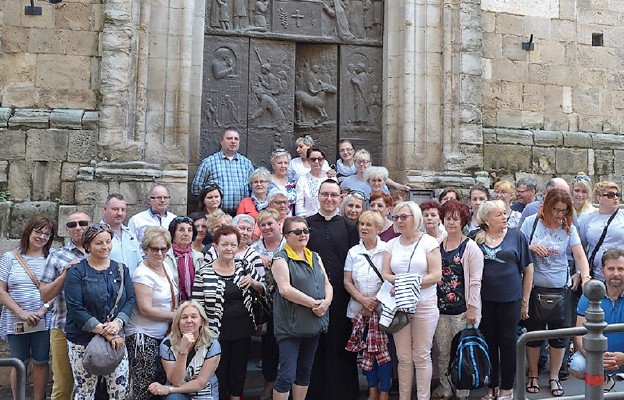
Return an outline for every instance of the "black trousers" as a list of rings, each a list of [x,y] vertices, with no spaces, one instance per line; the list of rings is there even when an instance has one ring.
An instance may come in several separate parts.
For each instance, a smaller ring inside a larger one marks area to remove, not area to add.
[[[242,396],[243,394],[246,375],[248,354],[251,341],[251,337],[233,341],[221,339],[219,340],[221,347],[221,357],[216,372],[219,384],[219,398],[226,400],[228,395],[235,396]]]

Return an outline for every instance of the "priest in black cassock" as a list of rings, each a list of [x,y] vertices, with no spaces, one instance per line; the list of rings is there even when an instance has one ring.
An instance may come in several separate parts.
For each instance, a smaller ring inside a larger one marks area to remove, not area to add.
[[[334,292],[333,299],[329,309],[330,317],[327,333],[321,335],[313,366],[310,384],[306,400],[359,400],[359,385],[356,353],[346,351],[345,347],[350,337],[352,329],[352,322],[346,315],[347,307],[350,297],[344,286],[344,264],[349,249],[359,242],[359,235],[355,224],[337,213],[340,203],[340,187],[337,181],[329,179],[320,184],[318,199],[320,208],[318,213],[305,219],[311,229],[310,237],[307,247],[320,255]]]

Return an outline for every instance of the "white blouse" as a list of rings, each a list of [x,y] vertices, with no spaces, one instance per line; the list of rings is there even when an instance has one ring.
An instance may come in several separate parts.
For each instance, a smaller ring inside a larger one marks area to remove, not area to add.
[[[365,296],[370,296],[376,294],[379,290],[383,282],[371,267],[369,263],[363,254],[367,254],[380,273],[382,270],[384,256],[387,244],[377,237],[377,242],[375,247],[371,250],[367,250],[362,241],[350,249],[346,257],[344,271],[352,273],[352,280],[357,290]],[[354,318],[361,309],[363,305],[351,297],[347,310],[347,318]]]

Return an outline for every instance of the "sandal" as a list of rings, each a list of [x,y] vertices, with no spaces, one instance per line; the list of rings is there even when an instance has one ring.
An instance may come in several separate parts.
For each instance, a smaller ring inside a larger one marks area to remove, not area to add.
[[[529,376],[526,388],[526,392],[529,393],[533,394],[538,393],[540,389],[538,377],[533,377]]]
[[[551,387],[551,392],[552,396],[557,397],[558,397],[562,396],[565,392],[559,380],[560,379],[551,379],[549,380],[549,384]],[[554,382],[555,383],[555,387],[554,389],[552,383]]]
[[[496,399],[499,400],[513,400],[513,392],[512,392],[507,395],[500,396]]]

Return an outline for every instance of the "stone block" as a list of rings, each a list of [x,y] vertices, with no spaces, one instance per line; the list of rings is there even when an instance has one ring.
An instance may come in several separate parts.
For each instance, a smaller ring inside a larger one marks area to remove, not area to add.
[[[551,26],[553,19],[544,17],[532,16],[524,16],[523,21],[524,36],[528,38],[533,34],[535,39],[549,39],[551,36]]]
[[[504,34],[502,37],[502,54],[504,58],[511,60],[518,61],[522,61],[526,62],[528,58],[529,53],[522,49],[522,42],[527,40],[520,36],[519,37],[517,32],[513,34]]]
[[[480,76],[472,75],[468,75],[462,74],[460,77],[460,87],[459,100],[461,105],[462,104],[481,105],[482,101],[482,87],[481,85],[482,79]],[[431,116],[435,118],[437,116]]]
[[[25,131],[19,130],[12,130],[0,129],[0,141],[2,144],[0,147],[0,159],[5,160],[24,160],[26,152],[26,135]]]
[[[497,126],[503,128],[520,129],[522,125],[521,118],[521,111],[517,110],[501,109],[497,113],[496,122]]]
[[[496,14],[491,12],[487,12],[484,10],[482,14],[482,24],[483,32],[485,32],[489,33],[494,32],[496,25]]]
[[[602,132],[607,133],[615,134],[622,133],[622,126],[621,117],[615,116],[608,116],[604,117],[602,126],[603,126]],[[611,113],[604,113],[608,115]]]
[[[9,107],[22,108],[27,108],[40,106],[40,99],[39,90],[33,86],[19,87],[11,86],[13,87],[5,87],[2,99],[2,105]],[[4,56],[0,58],[0,62]]]
[[[544,85],[530,84],[528,83],[523,85],[522,102],[522,109],[529,111],[544,111],[545,106],[545,102]]]
[[[9,127],[8,126],[8,122],[12,115],[12,110],[13,109],[9,108],[0,107],[0,129]]]
[[[579,115],[578,118],[579,123],[578,128],[579,130],[589,132],[602,132],[602,126],[603,120],[602,116],[583,115]]]
[[[60,198],[62,202],[62,204],[74,204],[75,202],[75,182],[62,182],[61,185],[61,194]]]
[[[622,176],[624,176],[624,150],[615,150],[613,151],[614,155],[614,171],[615,175]]]
[[[614,173],[614,154],[612,150],[594,150],[594,173],[598,175],[610,175]]]
[[[90,89],[84,90],[76,89],[43,87],[38,89],[39,103],[51,107],[49,108],[85,109],[93,109],[97,108],[97,99],[96,92]]]
[[[476,124],[464,123],[459,126],[459,142],[462,144],[468,144],[479,145],[483,143],[483,139],[482,128],[481,124]]]
[[[103,204],[106,199],[108,195],[108,186],[100,182],[96,182],[76,181],[75,192],[75,199],[77,205],[92,205],[96,204],[99,205]]]
[[[551,25],[551,39],[561,41],[576,41],[576,25],[573,21],[560,19],[553,19]]]
[[[99,122],[99,112],[95,111],[85,111],[83,115],[82,122],[82,128],[88,130],[97,130]]]
[[[554,147],[558,147],[562,146],[564,142],[563,138],[564,136],[562,132],[558,131],[553,131],[537,130],[533,131],[533,135],[534,141],[536,146]]]
[[[461,145],[459,153],[456,157],[448,158],[446,164],[448,171],[468,172],[472,171],[483,170],[484,155],[482,146],[478,145]]]
[[[620,135],[606,134],[597,133],[591,134],[592,140],[592,147],[595,149],[620,149],[624,148],[624,136]]]
[[[521,111],[521,128],[526,129],[542,129],[544,124],[544,112],[526,111]]]
[[[39,54],[37,57],[37,74],[36,85],[40,87],[62,89],[80,89],[85,90],[90,89],[90,58],[85,56],[65,55]]]
[[[61,196],[61,161],[35,161],[32,165],[32,200],[39,201],[54,201]]]
[[[554,40],[547,40],[540,42],[540,46],[541,56],[542,62],[550,64],[565,64],[565,43]]]
[[[480,29],[476,28],[466,28],[461,30],[461,38],[462,48],[466,51],[474,52],[475,51],[481,51],[483,40],[483,33]]]
[[[507,109],[518,110],[522,108],[523,90],[523,84],[520,82],[514,82],[504,81],[500,83],[500,93],[498,97],[501,98],[497,104],[498,108],[503,109]]]
[[[29,33],[28,53],[55,55],[62,55],[66,53],[67,45],[66,40],[64,40],[61,30],[55,29],[34,29]]]
[[[559,18],[567,20],[572,20],[568,22],[576,21],[577,9],[576,1],[570,0],[564,0],[559,2]]]
[[[119,189],[119,193],[125,197],[127,204],[141,205],[144,208],[147,204],[147,196],[150,189],[153,183],[149,182],[120,182]],[[186,194],[186,188],[185,191]]]
[[[0,238],[5,239],[8,234],[10,224],[10,220],[11,210],[13,205],[12,201],[0,202]],[[1,243],[5,240],[0,240]]]
[[[69,129],[82,129],[82,118],[85,110],[77,109],[79,110],[71,109],[56,109],[51,111],[50,118],[50,128]]]
[[[495,29],[496,33],[507,34],[511,34],[516,35],[523,32],[524,18],[521,16],[502,13],[496,14],[496,27]]]
[[[77,162],[88,162],[95,158],[97,154],[97,144],[98,136],[96,131],[79,130],[81,131],[69,131],[69,142],[68,161]]]
[[[578,172],[587,170],[588,166],[588,154],[586,149],[560,148],[556,148],[556,174],[574,174]]]
[[[498,59],[502,58],[502,42],[503,34],[489,33],[483,33],[483,57],[491,59]]]
[[[472,75],[476,75],[480,76],[482,72],[482,61],[481,54],[475,52],[473,53],[464,53],[460,54],[460,72],[464,74]]]
[[[563,132],[564,147],[594,148],[593,141],[593,135],[587,132]]]
[[[481,123],[482,117],[481,107],[473,104],[460,104],[459,108],[459,112],[460,122],[467,124]]]
[[[49,128],[50,110],[36,109],[16,109],[13,116],[9,121],[9,127],[14,128],[20,127],[31,128]]]
[[[55,12],[54,5],[48,2],[37,2],[36,5],[42,7],[42,15],[37,16],[33,16],[21,15],[21,25],[25,27],[34,28],[54,28],[55,20],[54,16]],[[22,12],[23,8],[19,7]]]
[[[597,115],[601,114],[602,89],[600,88],[582,87],[578,87],[573,90],[573,101],[574,111],[580,114],[593,115]]]
[[[492,60],[492,79],[516,82],[529,82],[529,72],[531,68],[528,63],[508,60]],[[541,82],[535,82],[532,77],[531,82],[536,83],[543,83]]]
[[[28,48],[29,38],[28,40],[29,33],[29,29],[20,27],[5,26],[0,29],[0,43],[4,54],[11,53],[26,53]]]
[[[68,55],[89,56],[99,56],[99,32],[81,31],[75,31],[67,30],[63,32],[63,37],[66,44],[66,52]]]
[[[569,126],[569,120],[568,115],[564,114],[560,112],[550,112],[546,111],[544,114],[544,125],[543,129],[551,131],[554,130],[559,130],[564,131],[573,130]]]
[[[64,182],[71,182],[75,181],[78,175],[78,171],[81,165],[78,163],[63,162],[61,173],[61,180]]]
[[[568,129],[566,130],[573,132],[579,131],[579,127],[578,114],[572,114],[568,115]]]
[[[49,129],[48,130],[30,129],[27,133],[26,161],[66,161],[68,153],[68,131],[64,130]]]
[[[58,206],[56,203],[47,201],[26,201],[28,202],[16,203],[12,208],[9,237],[16,239],[20,237],[25,226],[31,218],[37,215],[42,215],[56,222],[58,219]]]
[[[495,130],[497,137],[497,142],[500,144],[513,144],[526,145],[530,146],[533,145],[533,135],[531,131],[527,130],[520,130],[504,129],[500,128]]]
[[[485,144],[483,152],[483,169],[488,170],[519,171],[531,171],[531,157],[532,155],[531,146],[525,145],[524,146],[503,144],[492,144],[494,145]]]
[[[93,16],[92,9],[92,4],[70,2],[66,2],[55,9],[55,26],[60,29],[66,29],[76,31],[90,31]]]
[[[535,146],[537,147],[533,147],[532,158],[532,169],[535,173],[542,174],[555,174],[555,164],[556,158],[555,149],[549,148],[539,147]]]
[[[482,132],[483,138],[483,143],[486,144],[490,144],[497,143],[497,138],[496,129],[487,128],[483,128]]]
[[[8,161],[2,160],[0,162],[0,189],[3,185],[1,184],[4,184],[8,182],[8,168],[9,164]]]
[[[8,183],[7,188],[11,193],[11,199],[15,201],[25,201],[30,199],[31,195],[31,168],[30,164],[23,161],[14,161],[9,164]]]

